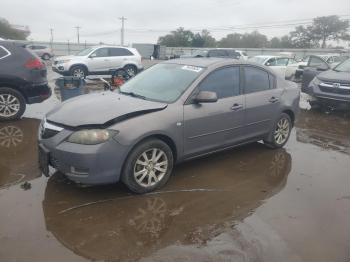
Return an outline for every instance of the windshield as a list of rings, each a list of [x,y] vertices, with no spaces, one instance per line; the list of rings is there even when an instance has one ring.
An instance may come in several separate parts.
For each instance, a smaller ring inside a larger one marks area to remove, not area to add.
[[[266,59],[266,57],[253,57],[248,60],[259,64],[264,64],[264,63]]]
[[[75,54],[75,56],[86,56],[87,55],[95,49],[93,48],[89,48],[82,50]]]
[[[135,96],[143,97],[144,99],[170,103],[176,101],[196,78],[203,72],[203,68],[199,67],[175,64],[157,64],[138,75],[127,82],[120,88],[121,93],[127,93],[132,94]]]
[[[350,72],[350,59],[348,59],[346,60],[334,68],[334,71],[343,72]]]

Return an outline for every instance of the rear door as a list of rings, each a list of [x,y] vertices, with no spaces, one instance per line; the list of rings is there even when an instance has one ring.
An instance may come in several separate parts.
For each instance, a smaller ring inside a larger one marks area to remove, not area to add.
[[[109,48],[110,62],[110,69],[117,69],[122,67],[128,63],[129,62],[134,62],[134,58],[133,60],[134,55],[132,52],[127,49],[123,48],[119,48],[115,47],[117,48]]]
[[[276,81],[275,76],[266,71],[261,68],[252,66],[244,66],[243,74],[245,99],[246,108],[245,113],[245,130],[246,138],[258,137],[262,135],[266,134],[270,131],[279,112],[281,93],[282,95],[282,89],[276,88]]]
[[[110,68],[110,64],[109,49],[105,47],[103,47],[94,51],[89,57],[87,63],[89,71],[92,72],[104,73],[108,72],[109,68]]]
[[[194,92],[194,95],[200,91],[209,91],[216,92],[218,97],[218,101],[214,103],[207,103],[197,104],[192,102],[191,100],[184,105],[184,153],[187,157],[193,155],[206,152],[238,142],[241,138],[243,134],[244,114],[244,97],[241,93],[240,82],[240,66],[231,66],[218,69],[210,73],[198,86]]]
[[[330,67],[322,58],[315,56],[311,55],[309,58],[307,66],[304,69],[303,73],[302,88],[306,88],[316,75],[317,75],[322,72],[330,69]]]

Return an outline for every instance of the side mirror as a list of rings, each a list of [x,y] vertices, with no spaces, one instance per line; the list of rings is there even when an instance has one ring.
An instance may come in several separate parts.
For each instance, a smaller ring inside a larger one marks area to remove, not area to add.
[[[213,103],[218,101],[217,94],[214,92],[204,91],[200,91],[195,97],[193,100],[196,103]]]
[[[269,63],[264,64],[267,66],[268,66],[272,65]]]
[[[90,58],[95,58],[97,56],[96,53],[92,53],[89,57]]]

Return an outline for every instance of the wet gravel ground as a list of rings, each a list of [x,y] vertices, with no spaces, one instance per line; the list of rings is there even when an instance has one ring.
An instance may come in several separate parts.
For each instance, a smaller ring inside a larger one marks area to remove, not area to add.
[[[22,120],[14,122],[0,123],[0,261],[167,261],[350,261],[350,114],[342,112],[324,112],[307,109],[306,100],[301,101],[302,109],[285,149],[275,150],[268,149],[260,143],[256,143],[182,164],[175,168],[174,175],[166,186],[157,192],[143,196],[131,194],[122,184],[96,187],[80,187],[67,181],[59,172],[48,178],[42,176],[38,169],[36,140],[39,118],[59,101],[54,96],[42,104],[30,106]]]

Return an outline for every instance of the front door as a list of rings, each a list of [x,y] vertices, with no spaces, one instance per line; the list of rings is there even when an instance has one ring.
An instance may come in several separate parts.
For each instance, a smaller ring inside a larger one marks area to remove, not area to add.
[[[260,68],[251,66],[244,66],[244,88],[246,109],[245,112],[245,135],[247,139],[252,138],[259,137],[268,133],[274,125],[274,120],[280,112],[279,112],[282,89],[276,88],[275,77],[266,71]]]
[[[190,102],[184,105],[184,153],[186,157],[210,151],[215,149],[233,144],[239,140],[242,135],[244,120],[244,97],[241,93],[240,88],[240,66],[219,68],[208,75],[199,85],[195,91],[196,94],[200,91],[209,91],[216,92],[218,97],[218,101],[214,103],[206,103],[198,104]]]
[[[110,67],[110,60],[109,53],[109,49],[104,47],[96,50],[89,56],[88,61],[88,67],[90,72],[98,72],[103,73],[108,71]]]

